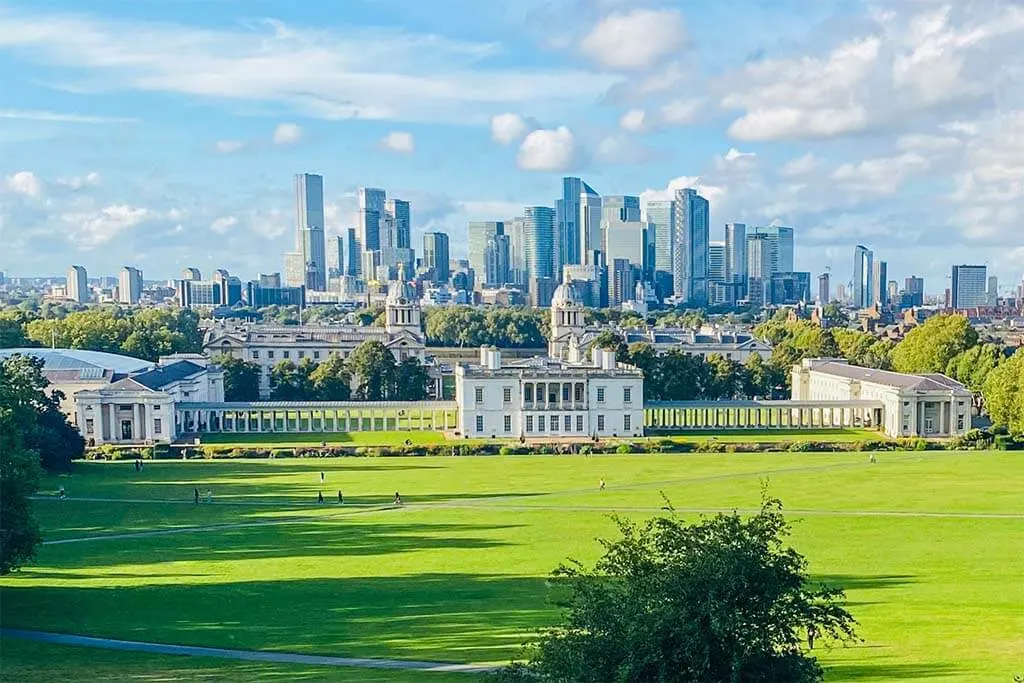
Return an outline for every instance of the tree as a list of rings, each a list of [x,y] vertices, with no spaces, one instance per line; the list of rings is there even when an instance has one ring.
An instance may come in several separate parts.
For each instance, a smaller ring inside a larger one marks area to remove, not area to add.
[[[226,401],[259,401],[261,369],[259,364],[228,355],[219,355],[212,361],[224,370],[224,392]]]
[[[286,401],[305,401],[314,399],[314,393],[310,377],[316,366],[307,358],[296,364],[290,360],[282,360],[273,367],[270,374],[271,398],[275,400]]]
[[[18,310],[0,312],[0,348],[21,348],[35,345],[27,337],[25,327],[29,317],[23,312]]]
[[[846,327],[849,323],[849,316],[838,302],[831,302],[824,305],[822,311],[822,318],[829,328],[841,328]]]
[[[391,397],[395,400],[406,401],[417,401],[427,399],[430,379],[427,369],[415,358],[406,358],[395,368],[395,384],[394,391]]]
[[[706,383],[706,370],[705,363],[702,357],[698,355],[689,355],[677,349],[672,349],[660,357],[660,369],[659,378],[660,394],[659,399],[668,401],[695,400],[702,397]]]
[[[641,370],[644,375],[644,397],[648,400],[659,400],[662,395],[661,386],[661,367],[660,358],[652,345],[645,342],[637,342],[630,345],[626,357],[629,362]]]
[[[1018,350],[1015,354],[988,373],[982,391],[987,412],[995,425],[1005,427],[1014,434],[1024,434],[1024,351]]]
[[[351,393],[351,374],[345,362],[339,354],[332,353],[327,359],[319,364],[310,375],[313,391],[317,400],[328,401],[345,401],[350,399]]]
[[[609,330],[605,330],[598,335],[594,340],[592,345],[597,348],[615,352],[618,359],[628,363],[628,358],[629,350],[623,337]]]
[[[375,401],[386,400],[395,384],[396,362],[390,351],[379,341],[364,341],[352,351],[347,360],[347,364],[355,385],[353,395],[358,400]]]
[[[802,636],[811,627],[822,637],[844,640],[855,639],[855,619],[841,606],[842,590],[809,584],[806,558],[784,543],[789,530],[779,501],[765,497],[759,513],[746,520],[736,513],[718,515],[688,524],[670,512],[639,525],[616,518],[621,539],[602,542],[604,553],[592,569],[575,562],[557,568],[555,578],[567,583],[570,594],[562,624],[540,635],[527,664],[505,670],[504,680],[577,682],[632,681],[695,683],[735,681],[821,681],[823,673],[816,660],[801,648]]]
[[[713,354],[706,360],[707,370],[707,383],[704,393],[703,398],[712,400],[733,399],[743,395],[747,382],[745,367],[732,359],[728,359],[718,354]]]
[[[977,343],[978,335],[965,316],[959,315],[937,315],[926,320],[924,324],[912,330],[896,346],[892,353],[892,361],[894,369],[899,372],[912,373],[946,373],[951,360],[964,351]]]

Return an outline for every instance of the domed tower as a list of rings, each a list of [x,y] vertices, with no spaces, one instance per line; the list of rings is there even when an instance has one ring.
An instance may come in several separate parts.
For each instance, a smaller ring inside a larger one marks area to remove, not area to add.
[[[406,282],[404,264],[399,262],[398,273],[398,279],[390,284],[385,306],[386,312],[386,330],[390,335],[402,331],[408,331],[417,336],[421,336],[421,311],[416,290],[412,283]]]
[[[551,309],[549,355],[555,358],[563,358],[568,350],[572,339],[575,338],[577,345],[585,333],[585,306],[575,287],[569,279],[556,288],[552,298]]]

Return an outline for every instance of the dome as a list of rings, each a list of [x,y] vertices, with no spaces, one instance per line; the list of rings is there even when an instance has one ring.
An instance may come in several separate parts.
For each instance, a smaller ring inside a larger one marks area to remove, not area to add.
[[[411,303],[417,299],[417,293],[415,287],[410,283],[405,280],[405,271],[404,264],[400,262],[398,270],[398,280],[390,283],[387,298],[387,303],[394,304],[404,304]]]
[[[583,302],[578,292],[571,281],[566,281],[557,287],[553,295],[551,304],[552,308],[558,307],[575,306],[583,306]]]

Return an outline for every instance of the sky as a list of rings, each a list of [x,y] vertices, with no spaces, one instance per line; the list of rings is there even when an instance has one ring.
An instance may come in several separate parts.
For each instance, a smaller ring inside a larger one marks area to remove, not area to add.
[[[564,175],[579,175],[601,194],[664,195],[675,188],[695,187],[711,201],[712,239],[721,239],[725,222],[795,227],[797,268],[817,274],[830,267],[834,284],[851,279],[855,244],[865,244],[887,263],[890,280],[923,275],[928,292],[941,293],[953,263],[984,263],[1007,290],[1024,279],[1024,6],[1022,0],[729,0],[518,0],[508,3],[467,0],[345,0],[344,4],[262,0],[0,0],[0,269],[13,276],[58,275],[77,262],[95,276],[135,264],[150,278],[175,278],[182,267],[226,268],[244,279],[283,268],[283,255],[294,243],[293,173],[323,173],[329,237],[354,224],[355,188],[373,185],[412,202],[413,244],[419,251],[424,230],[448,231],[454,255],[465,254],[467,221],[510,219],[526,204],[553,205]]]

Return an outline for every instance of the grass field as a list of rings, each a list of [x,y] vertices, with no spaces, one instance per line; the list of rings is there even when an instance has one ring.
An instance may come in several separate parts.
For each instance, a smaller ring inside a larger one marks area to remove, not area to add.
[[[830,681],[1009,681],[1024,669],[1024,517],[1024,460],[1007,453],[879,453],[877,464],[868,463],[866,454],[560,456],[155,462],[136,474],[130,463],[82,463],[72,476],[47,479],[44,495],[64,484],[72,501],[41,500],[34,504],[49,540],[75,541],[43,546],[35,565],[0,581],[0,620],[3,626],[156,642],[301,653],[480,663],[508,661],[532,631],[557,619],[545,575],[567,556],[592,561],[600,550],[595,538],[613,533],[609,511],[640,518],[659,511],[662,491],[682,514],[757,507],[762,481],[784,502],[793,525],[792,544],[807,556],[813,577],[845,587],[864,642],[819,652]],[[92,650],[3,639],[3,680],[38,681],[88,677],[101,680],[269,680],[470,681],[473,675],[341,670]],[[191,504],[195,487],[212,490],[214,503]],[[388,504],[397,489],[406,503],[400,509]],[[346,505],[336,504],[336,490],[344,491]],[[314,502],[321,489],[328,503]]]

